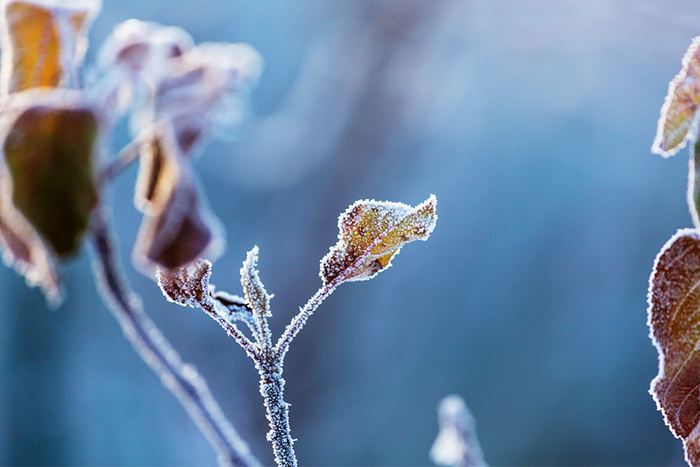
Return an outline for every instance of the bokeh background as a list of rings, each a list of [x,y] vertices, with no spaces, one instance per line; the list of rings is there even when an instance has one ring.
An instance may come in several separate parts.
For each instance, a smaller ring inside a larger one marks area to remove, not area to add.
[[[259,245],[261,276],[273,298],[273,329],[278,333],[319,286],[318,261],[336,241],[336,216],[356,199],[371,198],[417,204],[433,193],[438,197],[439,224],[428,242],[408,245],[389,270],[371,281],[343,285],[319,310],[292,345],[285,369],[293,435],[301,465],[429,465],[428,452],[437,432],[436,405],[445,394],[460,393],[472,409],[487,461],[494,465],[683,465],[681,443],[671,436],[647,391],[658,366],[646,325],[647,280],[657,251],[677,229],[691,225],[685,202],[687,151],[667,161],[650,153],[660,106],[692,37],[700,34],[700,3],[683,0],[352,0],[252,1],[230,0],[106,0],[92,30],[88,64],[114,25],[131,17],[184,27],[196,40],[252,43],[266,59],[266,69],[249,102],[250,117],[235,141],[213,141],[197,164],[200,180],[227,231],[228,250],[215,265],[212,283],[229,292],[240,293],[238,271],[248,249]],[[178,403],[129,346],[95,291],[86,248],[63,268],[69,297],[59,310],[49,312],[41,295],[7,267],[0,270],[0,465],[214,465],[214,453]],[[109,194],[127,272],[145,307],[183,357],[201,371],[224,410],[261,460],[273,464],[256,371],[241,349],[204,313],[166,303],[153,281],[135,273],[129,258],[141,217],[131,204],[136,170],[131,167]],[[124,124],[109,143],[115,151],[129,141]]]

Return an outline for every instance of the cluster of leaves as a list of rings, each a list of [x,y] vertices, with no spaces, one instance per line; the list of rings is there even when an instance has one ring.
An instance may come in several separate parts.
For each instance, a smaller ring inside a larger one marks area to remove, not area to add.
[[[254,247],[248,254],[241,270],[241,282],[245,295],[245,299],[216,290],[209,283],[212,263],[202,261],[174,270],[158,272],[158,283],[167,299],[180,305],[200,308],[221,325],[252,358],[261,377],[260,390],[265,402],[270,428],[268,438],[272,443],[277,464],[281,466],[297,466],[288,419],[288,405],[283,400],[284,381],[282,377],[284,360],[291,342],[323,300],[342,283],[370,279],[389,267],[393,258],[405,244],[417,240],[427,240],[434,228],[437,220],[435,196],[431,197],[415,208],[401,203],[369,201],[359,201],[350,206],[339,218],[338,242],[320,262],[322,286],[293,319],[274,345],[267,319],[271,316],[270,303],[272,296],[267,293],[256,268],[259,248]],[[249,339],[237,326],[237,320],[245,323],[253,337]]]
[[[244,299],[210,287],[211,263],[201,258],[217,259],[224,247],[223,229],[211,210],[191,168],[194,160],[211,136],[228,134],[242,121],[242,96],[257,83],[262,69],[262,57],[246,44],[195,43],[184,30],[133,20],[118,25],[102,46],[91,74],[84,81],[80,72],[87,47],[87,30],[100,9],[99,0],[80,0],[58,4],[53,0],[6,0],[0,3],[0,27],[2,54],[0,93],[0,137],[4,154],[0,161],[0,243],[5,261],[26,277],[29,284],[40,286],[50,303],[57,306],[62,298],[58,260],[75,254],[87,234],[92,233],[106,297],[137,351],[180,399],[211,438],[224,463],[255,465],[255,461],[240,444],[194,370],[184,371],[182,363],[138,307],[134,308],[115,265],[109,230],[103,215],[104,190],[110,180],[135,159],[141,162],[133,201],[144,217],[133,253],[134,265],[149,277],[157,270],[158,283],[169,301],[200,308],[219,323],[251,356],[261,376],[260,391],[264,398],[271,429],[269,436],[278,465],[296,466],[288,417],[289,405],[283,401],[283,363],[291,342],[319,305],[340,283],[370,279],[389,267],[404,244],[428,238],[437,223],[436,202],[434,195],[415,208],[401,203],[364,200],[354,203],[339,218],[338,242],[320,262],[321,288],[292,320],[274,345],[268,322],[271,296],[266,291],[256,269],[258,247],[249,252],[241,270]],[[127,114],[130,118],[135,139],[117,157],[106,157],[109,136],[115,124]],[[458,459],[471,459],[481,452],[471,448]],[[236,322],[245,322],[251,337],[238,330]],[[464,419],[460,414],[451,416],[458,427]]]
[[[210,211],[190,166],[194,158],[212,134],[227,132],[242,119],[241,96],[257,83],[262,67],[262,57],[247,44],[206,43],[195,46],[191,37],[182,29],[133,20],[118,25],[102,46],[90,79],[85,84],[79,73],[87,46],[87,30],[100,8],[98,0],[82,0],[66,7],[43,1],[4,1],[0,15],[3,55],[0,89],[0,131],[4,156],[0,162],[0,235],[5,261],[25,276],[31,285],[39,285],[52,305],[60,304],[62,296],[57,259],[75,254],[103,200],[102,190],[119,168],[140,156],[141,162],[134,203],[145,214],[133,255],[137,267],[150,277],[157,266],[170,269],[180,267],[203,255],[213,259],[221,253],[224,243],[220,224]],[[106,142],[116,121],[129,112],[137,138],[118,158],[106,159]]]
[[[670,84],[668,95],[662,108],[656,137],[651,150],[665,157],[673,156],[689,141],[693,141],[689,166],[688,189],[688,205],[695,228],[679,230],[666,244],[657,256],[650,279],[648,299],[648,322],[652,339],[659,353],[659,373],[652,382],[650,391],[673,434],[683,440],[687,462],[692,466],[700,465],[700,166],[700,144],[698,137],[698,126],[700,99],[700,37],[694,39],[682,62],[682,69]]]

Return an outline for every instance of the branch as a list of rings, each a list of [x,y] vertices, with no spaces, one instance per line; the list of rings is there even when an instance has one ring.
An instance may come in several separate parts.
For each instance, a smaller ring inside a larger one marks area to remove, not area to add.
[[[205,381],[192,365],[183,364],[179,356],[152,321],[143,311],[137,298],[122,275],[115,253],[115,248],[111,233],[104,217],[104,213],[97,211],[93,217],[91,231],[96,281],[102,297],[121,326],[125,336],[139,355],[159,377],[165,386],[176,396],[198,427],[207,438],[217,453],[220,465],[247,467],[258,467],[260,464],[226,418],[211,394]]]
[[[107,183],[111,181],[119,175],[138,159],[140,152],[141,145],[146,137],[138,137],[133,140],[123,148],[120,151],[116,157],[108,162],[99,174],[100,181],[103,183]]]

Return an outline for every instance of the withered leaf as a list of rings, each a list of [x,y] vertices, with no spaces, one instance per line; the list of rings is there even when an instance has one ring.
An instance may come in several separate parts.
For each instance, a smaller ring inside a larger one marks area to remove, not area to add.
[[[652,152],[668,157],[673,155],[684,146],[687,140],[693,136],[690,131],[696,118],[698,106],[700,105],[700,37],[696,37],[683,58],[681,72],[670,82],[668,94],[662,107],[655,140],[652,146]]]
[[[12,184],[12,200],[14,205],[59,255],[68,255],[74,252],[88,226],[90,215],[98,200],[98,193],[93,165],[93,154],[98,133],[98,121],[90,108],[58,108],[40,105],[31,107],[21,113],[11,126],[4,143],[3,149]]]
[[[180,176],[181,169],[173,150],[165,146],[164,138],[155,135],[148,139],[141,145],[139,173],[135,193],[135,205],[143,212],[154,214],[160,213],[170,198]]]
[[[648,299],[649,309],[648,321],[653,341],[659,353],[659,374],[652,382],[650,391],[673,434],[683,439],[687,462],[694,467],[700,465],[700,368],[700,233],[696,230],[685,229],[680,231],[668,241],[657,257],[651,277]]]
[[[338,224],[339,228],[338,242],[321,261],[321,277],[326,285],[340,276],[344,282],[370,279],[391,265],[391,261],[404,244],[417,240],[427,240],[437,221],[436,207],[437,201],[432,194],[429,199],[414,208],[402,203],[384,202],[369,200],[358,201],[349,207],[339,218]]]
[[[196,307],[205,301],[210,300],[209,280],[211,275],[212,267],[211,262],[204,260],[199,260],[186,266],[170,270],[166,270],[158,269],[156,277],[158,284],[166,298],[170,301],[185,306],[189,306]]]
[[[57,307],[62,299],[62,290],[54,256],[34,230],[22,216],[18,214],[9,199],[5,174],[1,174],[0,179],[0,243],[4,262],[26,278],[27,283],[31,286],[40,286],[49,304],[53,307]]]
[[[2,92],[6,94],[42,87],[54,88],[67,85],[81,64],[86,47],[87,30],[92,18],[99,8],[99,2],[83,0],[81,6],[73,8],[52,7],[36,2],[14,0],[6,3],[3,13],[3,37]]]
[[[146,143],[142,151],[142,162],[136,194],[136,204],[144,211],[145,215],[134,252],[134,259],[142,271],[150,274],[153,264],[168,269],[178,268],[191,262],[206,253],[210,256],[217,256],[223,242],[218,234],[221,229],[202,198],[196,183],[192,180],[187,161],[179,156],[171,134],[160,133],[154,135],[152,140]]]

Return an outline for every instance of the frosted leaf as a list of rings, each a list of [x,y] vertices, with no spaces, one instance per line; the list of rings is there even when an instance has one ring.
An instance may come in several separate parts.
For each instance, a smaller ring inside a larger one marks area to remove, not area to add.
[[[189,162],[179,156],[176,147],[167,133],[161,133],[144,143],[139,179],[136,192],[136,204],[145,214],[134,251],[134,259],[136,264],[146,275],[150,275],[154,264],[169,269],[180,267],[204,255],[211,260],[217,259],[224,247],[222,228],[219,222],[211,213],[196,183],[192,178]]]
[[[194,43],[190,35],[182,29],[177,27],[169,27],[154,23],[131,19],[116,26],[111,35],[106,39],[101,48],[98,57],[98,65],[103,69],[108,70],[114,67],[119,67],[127,71],[132,80],[145,80],[154,85],[170,73],[170,67],[171,59],[181,55],[193,47]]]
[[[243,118],[241,96],[257,83],[262,70],[263,59],[254,48],[246,44],[204,43],[188,51],[181,56],[172,60],[172,73],[161,80],[155,89],[153,117],[156,121],[166,120],[172,125],[178,144],[184,154],[192,153],[197,144],[205,140],[207,135],[214,131],[230,130],[241,122]]]
[[[90,216],[98,201],[98,183],[94,173],[96,147],[99,134],[98,118],[91,108],[81,105],[78,100],[66,98],[30,106],[18,112],[18,116],[9,123],[3,135],[3,150],[12,202],[16,208],[39,233],[58,255],[65,256],[75,252],[88,226]],[[11,108],[8,113],[17,111]]]
[[[55,256],[25,219],[19,214],[11,203],[5,176],[0,174],[0,243],[4,262],[25,277],[28,286],[39,286],[44,294],[49,305],[54,308],[58,307],[62,301],[63,295],[60,279],[57,269]]]
[[[159,214],[171,197],[176,185],[183,175],[183,169],[176,150],[167,135],[156,135],[145,140],[141,145],[140,156],[140,166],[136,185],[134,202],[137,208],[143,212],[153,215]]]
[[[247,257],[241,269],[241,281],[246,297],[248,303],[251,307],[254,313],[262,317],[270,317],[271,313],[269,304],[272,296],[268,295],[259,277],[256,267],[258,256],[258,248],[256,245],[252,250],[247,253]]]
[[[669,91],[661,110],[661,116],[658,122],[657,133],[652,148],[652,152],[668,157],[673,155],[679,150],[684,147],[688,139],[693,138],[696,124],[697,109],[700,104],[700,37],[695,37],[682,60],[682,69],[669,85]]]
[[[198,260],[185,267],[169,270],[158,269],[156,275],[158,284],[166,298],[170,301],[184,306],[199,307],[199,304],[211,301],[209,283],[212,267],[210,262],[206,260]]]
[[[648,323],[653,342],[659,353],[659,373],[652,382],[650,391],[673,434],[683,440],[686,459],[691,466],[700,465],[700,427],[698,423],[700,416],[700,235],[697,230],[684,229],[680,231],[669,240],[658,255],[649,282],[648,307]]]
[[[221,307],[217,307],[217,311],[229,321],[233,322],[239,320],[243,321],[257,331],[255,322],[254,322],[251,310],[245,299],[236,295],[232,295],[223,291],[216,291],[213,286],[210,286],[211,295],[215,302],[221,305]],[[226,312],[222,312],[222,307]]]
[[[346,210],[339,218],[338,224],[339,228],[338,242],[321,261],[321,278],[326,285],[342,276],[341,281],[353,281],[369,279],[390,266],[392,258],[398,253],[404,244],[417,240],[427,240],[437,221],[436,207],[437,201],[432,194],[429,199],[414,208],[402,203],[382,202],[371,200],[357,201]]]
[[[461,397],[457,395],[450,395],[441,400],[438,410],[438,418],[440,430],[430,452],[431,459],[435,464],[448,466],[463,467],[487,467],[482,451],[476,435],[476,426],[474,418]]]
[[[101,7],[101,2],[94,0],[62,1],[52,0],[35,0],[29,1],[13,0],[1,2],[2,8],[2,19],[0,26],[2,37],[2,68],[1,93],[5,95],[33,88],[48,87],[75,87],[77,83],[77,71],[82,63],[87,47],[87,32],[92,20]]]

